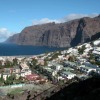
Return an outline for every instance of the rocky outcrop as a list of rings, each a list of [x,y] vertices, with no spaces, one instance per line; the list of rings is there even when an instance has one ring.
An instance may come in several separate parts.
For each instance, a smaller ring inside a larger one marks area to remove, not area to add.
[[[45,24],[32,26],[27,27],[23,29],[21,33],[11,36],[7,41],[13,43],[15,43],[21,45],[26,45],[41,46],[62,47],[66,47],[75,46],[82,43],[90,41],[92,38],[90,37],[96,36],[94,35],[100,32],[100,16],[93,18],[86,17],[79,19],[74,20],[67,22],[58,24],[52,23]],[[100,36],[99,34],[98,36],[99,36]],[[98,37],[96,37],[98,38],[100,38]]]

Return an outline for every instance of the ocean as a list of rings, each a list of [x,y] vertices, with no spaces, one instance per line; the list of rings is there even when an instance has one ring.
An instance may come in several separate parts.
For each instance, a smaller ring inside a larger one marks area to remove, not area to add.
[[[43,46],[27,46],[12,44],[0,43],[0,56],[15,56],[28,55],[38,55],[43,53],[52,52],[59,50],[64,50],[64,48],[49,47]]]

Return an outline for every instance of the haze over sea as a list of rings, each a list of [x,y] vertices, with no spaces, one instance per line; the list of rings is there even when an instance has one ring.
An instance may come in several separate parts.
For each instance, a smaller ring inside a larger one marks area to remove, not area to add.
[[[13,44],[0,43],[0,56],[18,56],[25,55],[25,56],[32,55],[38,55],[43,53],[50,52],[58,50],[62,50],[65,48],[59,48],[51,47],[39,46],[41,47],[37,46],[25,46]]]

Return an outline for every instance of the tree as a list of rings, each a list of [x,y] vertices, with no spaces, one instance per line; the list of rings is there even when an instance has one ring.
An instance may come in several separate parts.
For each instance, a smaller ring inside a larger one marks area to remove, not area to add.
[[[50,61],[50,60],[47,56],[44,60],[44,66],[47,66],[48,65],[48,61]]]
[[[37,62],[38,62],[37,59],[32,59],[31,63],[32,63],[33,66],[36,66]]]
[[[13,60],[13,65],[17,65],[18,63],[18,59],[16,58],[14,59]]]
[[[100,75],[97,73],[93,71],[92,70],[89,74],[90,76],[97,77],[99,76],[100,78]]]
[[[68,61],[74,62],[75,60],[76,62],[76,56],[72,55],[74,56],[69,56]]]
[[[4,82],[3,75],[4,74],[1,74],[0,83],[1,86]]]
[[[91,53],[89,58],[91,59],[95,59],[95,58],[94,54]]]
[[[94,45],[93,40],[92,42],[91,40],[90,44],[93,48]]]
[[[16,75],[12,74],[12,75],[8,77],[8,75],[6,81],[4,83],[5,85],[9,85],[13,84],[14,80],[16,80]]]
[[[79,54],[83,54],[83,53],[86,48],[84,44],[83,46],[78,49]]]
[[[13,67],[13,63],[7,60],[5,63],[5,67],[7,68],[11,67],[9,68]]]

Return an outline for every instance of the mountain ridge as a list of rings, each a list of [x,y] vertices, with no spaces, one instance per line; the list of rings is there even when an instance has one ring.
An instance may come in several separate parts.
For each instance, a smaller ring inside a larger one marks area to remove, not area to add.
[[[55,22],[39,25],[30,26],[26,27],[19,33],[14,35],[7,39],[7,42],[13,43],[21,45],[25,45],[42,46],[59,47],[68,47],[75,46],[79,44],[83,44],[82,43],[91,41],[92,36],[96,37],[95,36],[95,35],[97,36],[96,34],[98,33],[99,35],[100,29],[100,15],[98,16],[93,18],[85,17],[78,19],[73,20],[68,22],[56,24]]]

